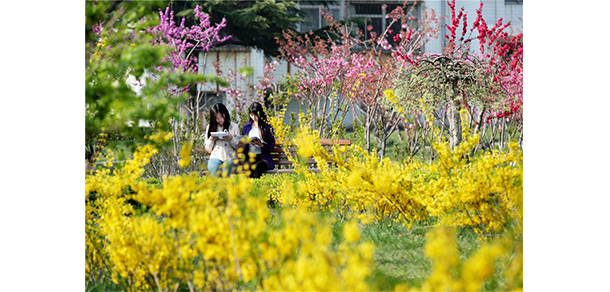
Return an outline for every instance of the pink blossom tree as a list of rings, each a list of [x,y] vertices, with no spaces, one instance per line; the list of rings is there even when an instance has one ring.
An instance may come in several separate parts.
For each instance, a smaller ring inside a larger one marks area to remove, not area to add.
[[[236,71],[230,68],[224,71],[220,68],[220,63],[217,61],[212,62],[212,68],[216,75],[226,78],[227,83],[213,89],[210,84],[202,84],[202,88],[207,91],[214,91],[223,92],[233,109],[232,116],[235,116],[239,121],[244,122],[248,119],[247,107],[253,102],[258,102],[263,104],[267,101],[272,101],[278,98],[279,89],[275,80],[274,73],[279,62],[278,58],[265,61],[263,75],[257,77],[254,83],[252,77],[254,69],[252,66],[246,66],[247,54],[238,66],[240,66]],[[276,96],[273,96],[274,92]]]
[[[224,17],[221,22],[214,25],[211,24],[209,15],[200,11],[201,7],[196,5],[195,12],[195,17],[199,22],[189,27],[185,26],[186,17],[182,17],[179,27],[174,20],[174,12],[168,7],[163,11],[159,11],[160,21],[159,25],[147,29],[147,32],[154,36],[153,45],[165,44],[171,48],[165,58],[167,60],[171,60],[173,66],[169,68],[156,67],[155,70],[159,72],[165,70],[182,73],[197,73],[198,57],[194,54],[198,51],[206,52],[216,45],[225,41],[229,40],[231,36],[220,37],[220,30],[227,26]],[[196,96],[191,96],[182,107],[191,118],[196,125],[198,118],[197,113],[201,106],[205,105],[202,94],[199,90]],[[168,88],[168,93],[174,95],[188,91],[192,85],[180,88],[174,87]],[[206,81],[211,81],[218,82],[225,84],[222,79],[212,76],[207,76]],[[155,74],[151,73],[154,79]]]
[[[423,45],[431,38],[437,34],[439,23],[434,11],[424,11],[424,17],[415,24],[408,25],[411,21],[416,19],[413,15],[414,5],[407,12],[404,5],[396,8],[386,15],[386,19],[392,19],[387,29],[378,36],[373,32],[371,27],[367,28],[370,34],[370,39],[360,44],[367,49],[363,51],[374,63],[373,70],[367,75],[368,81],[359,95],[355,96],[358,100],[353,108],[365,118],[359,121],[365,126],[365,134],[368,138],[368,129],[372,127],[380,152],[380,156],[385,156],[387,140],[397,129],[399,124],[404,122],[407,113],[401,107],[397,107],[395,103],[391,98],[384,94],[385,90],[394,87],[396,80],[400,79],[402,70],[408,67],[418,59]],[[394,32],[391,28],[395,22],[400,24],[400,30]],[[390,45],[389,39],[394,40],[394,45]],[[367,137],[367,148],[370,144]]]
[[[417,27],[407,26],[407,20],[413,19],[412,10],[406,13],[403,7],[399,7],[387,16],[393,21],[379,37],[369,27],[369,32],[360,31],[358,35],[354,35],[349,24],[337,24],[330,15],[325,15],[329,19],[330,27],[326,32],[329,37],[325,40],[311,33],[300,36],[294,33],[284,32],[283,38],[278,40],[282,57],[300,70],[288,83],[289,93],[294,95],[298,101],[310,108],[314,117],[312,127],[319,130],[321,136],[328,133],[332,139],[333,132],[329,132],[330,125],[342,122],[348,110],[353,110],[357,122],[364,126],[367,150],[371,148],[369,137],[372,128],[381,150],[381,155],[385,154],[385,142],[404,116],[398,109],[381,106],[386,100],[383,94],[384,90],[392,86],[400,71],[427,40],[436,31],[434,14],[425,14],[427,21],[420,21]],[[396,22],[401,22],[401,31],[393,32],[389,27]],[[395,54],[390,54],[392,47],[387,38],[392,38],[395,43]],[[370,33],[369,40],[363,40],[364,33]]]
[[[296,74],[287,78],[286,86],[288,94],[294,96],[298,102],[304,105],[312,112],[312,128],[318,130],[321,137],[325,136],[334,122],[343,120],[350,104],[346,94],[353,83],[353,74],[349,75],[350,61],[352,54],[349,49],[355,44],[353,39],[348,37],[347,27],[339,27],[333,24],[331,31],[341,38],[341,42],[333,42],[331,38],[325,40],[318,36],[311,33],[300,36],[292,31],[284,31],[282,37],[278,39],[281,57],[299,70]]]

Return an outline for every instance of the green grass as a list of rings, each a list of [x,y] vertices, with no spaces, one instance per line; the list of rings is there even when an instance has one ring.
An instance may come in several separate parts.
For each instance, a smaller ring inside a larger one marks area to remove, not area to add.
[[[125,287],[121,287],[119,284],[115,284],[109,277],[105,277],[102,279],[96,279],[96,281],[92,281],[86,277],[85,284],[85,291],[88,292],[92,292],[115,291],[123,291]]]
[[[424,279],[429,275],[432,265],[424,253],[425,239],[423,235],[418,232],[411,232],[405,227],[390,220],[386,220],[377,224],[371,224],[365,225],[362,232],[363,240],[370,241],[375,244],[375,251],[374,256],[375,266],[369,279],[372,290],[393,290],[396,285],[400,283],[406,283],[410,286],[420,286]]]
[[[371,242],[375,245],[374,261],[375,263],[372,272],[368,280],[372,290],[381,291],[393,290],[397,284],[405,284],[410,287],[420,287],[425,279],[429,276],[432,270],[432,263],[425,254],[424,249],[426,242],[425,233],[431,230],[432,226],[414,226],[411,230],[389,218],[380,222],[364,225],[362,231],[362,239]],[[472,229],[459,228],[457,234],[457,245],[458,253],[462,262],[473,254],[482,243]]]

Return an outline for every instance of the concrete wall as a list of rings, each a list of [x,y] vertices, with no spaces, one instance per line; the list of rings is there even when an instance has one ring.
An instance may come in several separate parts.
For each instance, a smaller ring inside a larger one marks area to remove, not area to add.
[[[254,97],[256,93],[248,88],[248,85],[255,85],[264,73],[264,67],[265,61],[271,61],[265,59],[263,52],[252,48],[237,47],[227,48],[223,47],[209,51],[206,58],[206,54],[202,52],[199,55],[199,73],[207,75],[215,72],[213,68],[213,62],[218,60],[220,69],[225,74],[231,70],[236,73],[240,68],[248,66],[253,66],[253,75],[243,80],[236,78],[229,80],[232,86],[236,84],[248,97]],[[291,66],[285,61],[280,61],[276,66],[274,73],[275,80],[278,84],[285,80],[284,75],[288,73],[293,74],[298,71],[298,68]],[[299,104],[298,100],[294,99],[287,105],[284,121],[289,123],[291,112],[298,116],[299,111],[307,112],[307,108]],[[219,91],[220,87],[213,83],[209,83],[198,86],[198,90],[206,92],[214,92]],[[222,101],[230,112],[235,106],[231,100],[225,96]],[[344,123],[346,127],[352,128],[352,115],[350,111],[346,116]]]
[[[198,63],[198,72],[205,75],[216,74],[213,66],[214,62],[218,62],[220,71],[226,76],[231,70],[236,77],[228,80],[232,87],[239,87],[246,94],[252,94],[246,85],[255,83],[256,78],[262,74],[259,63],[262,64],[262,61],[256,50],[250,48],[238,47],[223,48],[212,50],[206,53],[200,52]],[[220,92],[220,88],[217,84],[209,82],[198,86],[198,90],[206,92]],[[253,74],[243,80],[238,72],[239,69],[247,66],[253,66],[254,70]],[[234,106],[225,96],[223,103],[231,110]]]

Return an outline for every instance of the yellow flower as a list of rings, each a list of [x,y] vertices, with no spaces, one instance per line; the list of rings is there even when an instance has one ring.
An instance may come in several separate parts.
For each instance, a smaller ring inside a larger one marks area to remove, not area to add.
[[[387,100],[393,101],[397,98],[396,97],[393,90],[391,89],[386,89],[384,92],[385,96],[389,99]]]
[[[166,132],[160,131],[150,136],[145,137],[147,138],[158,143],[163,143],[168,141],[173,137],[173,133],[169,132]]]
[[[495,270],[494,265],[494,261],[503,254],[503,250],[499,244],[485,244],[472,256],[463,264],[462,277],[462,281],[465,286],[463,290],[472,291],[480,291],[481,287],[485,281],[492,276]]]
[[[180,154],[181,157],[179,161],[179,166],[183,168],[187,166],[188,166],[189,162],[190,164],[191,156],[192,142],[185,142],[183,146],[181,147]]]
[[[257,181],[240,174],[226,178],[200,178],[196,174],[165,177],[161,186],[154,186],[140,180],[144,172],[143,167],[158,150],[151,145],[140,147],[124,165],[115,169],[101,168],[94,174],[86,175],[85,194],[89,197],[95,195],[96,200],[86,200],[86,276],[102,272],[104,261],[110,268],[107,277],[116,283],[131,283],[135,290],[172,289],[179,283],[191,283],[195,290],[233,290],[252,280],[258,290],[370,290],[365,281],[373,266],[374,244],[362,240],[360,229],[361,224],[380,224],[374,221],[395,217],[393,224],[413,225],[431,219],[445,218],[439,223],[443,226],[426,235],[427,241],[424,251],[433,264],[431,274],[422,284],[421,290],[476,290],[495,272],[492,268],[503,268],[506,286],[499,289],[508,291],[522,288],[523,271],[522,248],[514,247],[514,239],[509,239],[500,246],[493,242],[482,247],[468,260],[461,260],[457,251],[455,229],[446,226],[471,226],[480,236],[500,230],[510,218],[515,220],[522,238],[523,206],[522,188],[523,174],[522,152],[514,142],[508,147],[518,151],[494,152],[463,159],[479,141],[480,136],[468,134],[460,146],[453,150],[443,140],[433,146],[439,157],[428,163],[396,163],[384,160],[356,145],[341,149],[334,148],[331,156],[318,144],[318,133],[306,128],[296,132],[297,139],[287,139],[289,144],[296,146],[306,158],[313,156],[320,166],[332,163],[333,167],[320,167],[321,173],[312,173],[295,168],[296,177],[288,175],[264,176]],[[328,211],[351,219],[343,225],[344,242],[333,248],[333,218],[323,218]],[[188,165],[192,144],[185,142],[180,151],[181,168]],[[266,207],[269,196],[285,207],[274,211]],[[147,207],[145,211],[133,209],[130,198]],[[157,133],[153,138],[161,140],[171,139],[171,133]],[[495,265],[495,260],[505,260],[504,265]],[[407,286],[397,286],[396,290],[406,290]],[[427,108],[426,119],[433,120]]]
[[[519,149],[517,148],[519,147],[518,143],[514,142],[510,142],[509,144],[508,142],[508,147],[513,150]]]
[[[343,233],[345,238],[347,242],[351,243],[355,242],[359,240],[361,235],[360,234],[359,226],[355,220],[352,220],[344,225],[343,229],[344,227]]]

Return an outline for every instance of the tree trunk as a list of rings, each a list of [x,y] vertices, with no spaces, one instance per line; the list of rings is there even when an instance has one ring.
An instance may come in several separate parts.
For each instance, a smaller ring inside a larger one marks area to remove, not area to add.
[[[385,138],[381,139],[381,146],[380,155],[379,159],[382,160],[386,153],[387,137],[383,137]]]
[[[328,124],[327,114],[327,110],[329,107],[329,101],[330,99],[327,95],[323,100],[323,109],[321,117],[320,128],[320,137],[326,137],[326,130],[328,127],[327,122]]]
[[[484,105],[478,116],[476,120],[477,123],[476,124],[474,128],[473,135],[477,134],[479,130],[483,128],[484,123],[483,118],[486,108]],[[481,137],[483,136],[484,130],[481,130]]]
[[[503,117],[502,120],[501,128],[500,133],[499,148],[501,152],[503,148],[504,149],[505,140],[506,124],[506,118]]]
[[[460,117],[459,110],[459,104],[457,100],[453,99],[448,102],[448,110],[447,112],[449,124],[449,143],[452,150],[461,142],[462,137],[462,133]]]
[[[371,117],[370,106],[368,110],[367,108],[367,114],[365,124],[365,134],[366,148],[367,152],[369,152],[370,154],[371,148],[370,141],[370,137]]]

